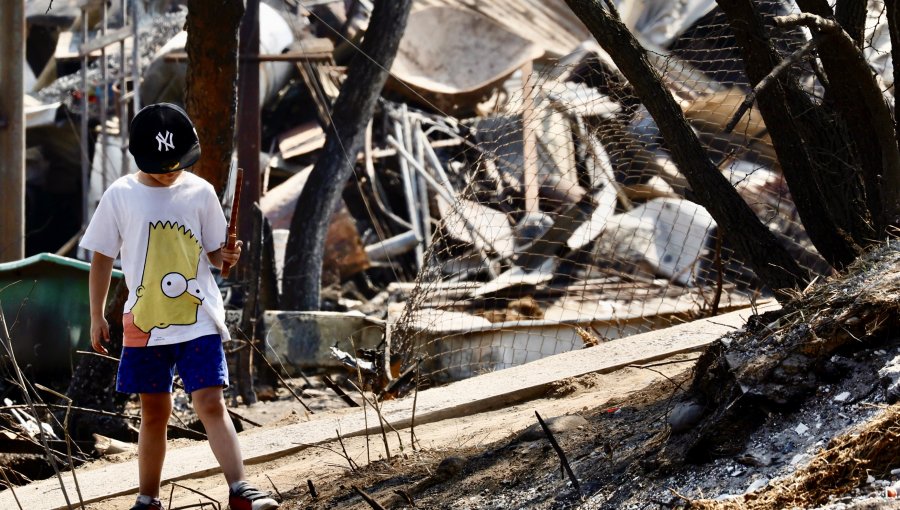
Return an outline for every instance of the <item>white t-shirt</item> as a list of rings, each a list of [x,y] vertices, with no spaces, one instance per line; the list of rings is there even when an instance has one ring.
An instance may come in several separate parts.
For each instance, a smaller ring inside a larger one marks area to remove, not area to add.
[[[140,183],[135,173],[118,178],[104,193],[80,243],[80,247],[114,258],[121,252],[121,265],[129,292],[124,308],[124,345],[130,347],[179,343],[206,335],[219,333],[223,339],[229,339],[222,298],[211,272],[207,254],[219,249],[226,240],[226,221],[212,185],[192,173],[184,172],[175,183],[167,187],[153,187]]]

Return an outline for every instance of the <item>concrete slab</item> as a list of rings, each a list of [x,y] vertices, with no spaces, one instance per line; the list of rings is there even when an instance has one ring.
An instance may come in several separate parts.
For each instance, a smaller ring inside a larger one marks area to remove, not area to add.
[[[420,392],[414,410],[412,397],[384,403],[382,414],[396,429],[408,427],[415,411],[415,424],[424,424],[499,408],[541,396],[556,381],[592,373],[607,373],[635,364],[650,362],[680,353],[699,350],[726,333],[743,326],[752,311],[742,310],[665,329],[610,341],[591,348],[567,352],[522,365],[456,382],[449,385]],[[239,435],[246,464],[259,463],[293,453],[311,444],[319,444],[335,440],[337,429],[344,438],[379,432],[377,415],[370,409],[366,418],[361,409],[312,416],[310,421],[272,429],[254,429]],[[128,462],[96,468],[88,466],[75,471],[82,501],[89,503],[119,495],[134,494],[137,490],[137,461]],[[162,481],[174,481],[212,474],[220,469],[206,444],[200,443],[186,448],[169,449]],[[15,497],[11,491],[0,492],[0,508],[26,508],[61,509],[69,507],[58,479],[52,478],[15,489]],[[72,473],[62,475],[69,501],[77,505],[78,495]],[[778,308],[774,303],[758,307],[760,312]]]

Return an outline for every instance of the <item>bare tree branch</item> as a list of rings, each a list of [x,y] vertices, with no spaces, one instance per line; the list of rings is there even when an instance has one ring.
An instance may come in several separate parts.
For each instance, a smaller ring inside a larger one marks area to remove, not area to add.
[[[809,41],[801,48],[775,66],[770,73],[756,84],[750,93],[747,94],[744,100],[732,118],[726,126],[724,132],[731,133],[739,121],[750,108],[755,101],[758,94],[777,81],[782,74],[805,57],[815,46],[815,39]]]
[[[364,145],[365,131],[382,90],[405,28],[412,0],[395,0],[376,3],[361,47],[349,65],[347,75],[333,109],[331,125],[327,129],[325,145],[299,197],[290,227],[283,278],[285,291],[283,307],[289,310],[318,310],[325,239],[331,216],[339,200],[345,183],[353,172],[357,155]]]

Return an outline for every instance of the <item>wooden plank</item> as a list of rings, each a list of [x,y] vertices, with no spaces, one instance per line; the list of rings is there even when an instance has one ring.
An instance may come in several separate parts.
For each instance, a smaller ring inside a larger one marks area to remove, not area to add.
[[[521,69],[522,79],[524,83],[522,95],[523,108],[521,115],[522,120],[523,154],[524,163],[523,168],[524,202],[525,216],[540,214],[538,198],[540,184],[538,180],[538,158],[536,138],[535,98],[533,94],[534,85],[538,77],[532,77],[533,69],[533,63],[529,60]]]
[[[315,122],[309,122],[289,130],[279,135],[278,147],[284,159],[289,159],[301,155],[307,154],[324,146],[325,142],[325,131]]]
[[[68,30],[60,32],[57,42],[54,54],[54,58],[58,61],[78,60],[82,55],[78,53],[80,46],[76,46],[74,39],[74,33]],[[101,56],[101,51],[96,49],[90,53],[90,57],[97,57]]]
[[[132,36],[133,31],[133,27],[129,26],[125,26],[107,33],[104,35],[91,40],[87,43],[83,44],[79,47],[79,57],[91,54],[93,52],[123,41]]]
[[[78,53],[71,51],[71,47],[74,34],[70,31],[61,31],[58,37],[54,55],[57,60],[72,59],[78,58]]]
[[[697,351],[725,334],[743,326],[752,311],[742,310],[669,328],[611,341],[591,348],[572,351],[511,368],[486,374],[417,393],[414,422],[418,425],[475,414],[529,400],[544,394],[557,381],[593,373],[609,373],[633,364],[647,363],[681,353]],[[368,418],[361,409],[345,410],[313,416],[314,420],[272,429],[254,429],[239,435],[246,464],[253,464],[285,456],[305,448],[304,444],[318,444],[335,440],[334,430],[340,429],[344,438],[379,433],[377,416],[367,406]],[[77,471],[78,482],[85,504],[117,496],[137,493],[137,459],[98,468],[86,467]],[[209,475],[220,470],[207,444],[202,442],[192,446],[169,450],[163,473],[163,482]],[[15,493],[24,508],[63,509],[67,507],[57,478],[53,478],[16,488]],[[382,411],[386,420],[398,429],[410,426],[413,409],[413,398],[385,402]],[[0,493],[0,508],[19,508],[12,493],[8,490]],[[62,476],[71,500],[77,500],[72,474],[65,472]],[[759,312],[777,309],[777,303],[759,307]],[[371,426],[366,430],[366,418]]]
[[[276,62],[296,62],[306,60],[330,60],[332,58],[334,47],[333,43],[327,38],[313,38],[311,39],[303,39],[298,42],[299,46],[299,50],[288,51],[278,54],[264,54],[253,56],[242,57],[241,61]],[[187,61],[187,53],[182,51],[180,52],[172,52],[166,55],[166,61]]]

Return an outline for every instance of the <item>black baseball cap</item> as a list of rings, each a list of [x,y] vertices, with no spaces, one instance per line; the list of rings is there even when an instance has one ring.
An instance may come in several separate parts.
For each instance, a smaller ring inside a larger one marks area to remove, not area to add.
[[[132,119],[130,126],[129,151],[134,157],[136,164],[143,172],[151,174],[162,174],[182,170],[191,166],[199,159],[201,151],[197,133],[192,122],[185,111],[178,106],[170,103],[156,103],[142,108]]]

